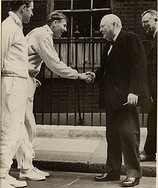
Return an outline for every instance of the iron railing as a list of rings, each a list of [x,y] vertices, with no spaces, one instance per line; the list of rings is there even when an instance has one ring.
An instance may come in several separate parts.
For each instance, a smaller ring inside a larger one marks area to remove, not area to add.
[[[64,125],[79,125],[102,126],[106,125],[106,114],[105,110],[100,110],[98,104],[98,100],[99,96],[98,91],[98,84],[88,84],[83,81],[66,79],[62,78],[52,73],[44,64],[38,77],[41,80],[42,84],[41,88],[38,88],[36,92],[34,106],[34,110],[37,124]],[[72,67],[81,72],[85,72],[89,70],[94,71],[100,66],[102,50],[103,48],[104,40],[99,38],[77,38],[61,39],[56,41],[56,48],[61,58],[67,65]],[[143,110],[142,110],[140,114],[140,122],[141,126],[146,126],[146,120],[147,116]],[[145,46],[148,46],[147,42],[145,42]]]

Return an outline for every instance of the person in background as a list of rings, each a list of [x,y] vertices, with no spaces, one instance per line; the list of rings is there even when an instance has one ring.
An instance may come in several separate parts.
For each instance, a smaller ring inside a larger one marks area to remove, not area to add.
[[[25,187],[28,184],[24,181],[19,181],[9,175],[9,171],[11,167],[12,160],[18,148],[21,144],[24,137],[25,128],[24,121],[26,105],[27,80],[28,76],[28,48],[26,39],[23,34],[23,23],[29,23],[30,19],[33,14],[34,5],[32,0],[13,0],[9,2],[9,6],[10,10],[9,13],[9,17],[5,19],[2,23],[2,57],[1,70],[2,104],[2,117],[0,129],[0,145],[1,143],[0,152],[0,184],[1,188]]]
[[[148,78],[149,88],[152,100],[152,108],[150,112],[148,113],[147,124],[147,135],[143,150],[141,151],[140,155],[140,159],[142,162],[145,161],[154,161],[156,158],[156,142],[157,122],[157,46],[158,20],[158,12],[155,10],[146,10],[142,15],[142,28],[145,35],[148,40],[149,38],[152,42],[149,50],[147,53],[147,68]]]
[[[59,57],[54,47],[53,37],[60,37],[64,31],[67,31],[67,19],[64,14],[60,12],[54,11],[49,14],[46,25],[36,28],[29,33],[28,32],[27,39],[28,44],[29,68],[28,88],[26,109],[25,122],[27,133],[23,145],[19,149],[16,155],[17,160],[18,164],[18,168],[20,169],[20,173],[19,177],[23,179],[36,180],[44,180],[49,174],[48,172],[44,172],[34,167],[32,161],[35,155],[33,148],[33,142],[35,137],[36,131],[36,126],[35,119],[33,113],[33,105],[34,95],[36,88],[37,82],[36,77],[40,71],[42,63],[45,62],[46,66],[54,73],[64,78],[85,80],[86,82],[90,82],[91,80],[90,76],[85,73],[78,73],[76,70],[69,67],[59,59]]]
[[[124,162],[126,167],[126,178],[121,184],[122,187],[132,187],[139,184],[142,174],[140,166],[139,154],[140,132],[138,109],[144,101],[145,92],[147,91],[146,75],[145,68],[146,61],[144,48],[140,38],[136,34],[122,30],[122,23],[118,16],[112,14],[108,14],[101,19],[100,26],[100,31],[102,32],[103,38],[107,41],[103,51],[103,56],[100,68],[94,73],[86,73],[91,75],[92,81],[98,81],[100,85],[100,108],[106,108],[106,119],[107,121],[106,126],[107,150],[106,173],[95,177],[95,181],[113,181],[120,180],[120,176],[122,160],[122,153],[124,158]]]

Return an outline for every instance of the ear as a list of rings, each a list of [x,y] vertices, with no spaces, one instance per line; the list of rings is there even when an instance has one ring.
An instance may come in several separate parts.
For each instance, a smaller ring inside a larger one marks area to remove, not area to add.
[[[54,20],[53,23],[54,27],[55,26],[58,24],[58,20]]]
[[[23,13],[26,9],[26,5],[24,3],[20,8],[21,12]]]

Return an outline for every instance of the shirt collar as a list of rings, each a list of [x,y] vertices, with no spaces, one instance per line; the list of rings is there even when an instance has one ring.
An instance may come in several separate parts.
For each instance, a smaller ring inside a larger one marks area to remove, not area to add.
[[[53,35],[53,32],[47,24],[42,27],[44,28],[48,31],[50,35]]]
[[[21,27],[22,28],[23,28],[22,21],[20,19],[14,12],[10,11],[9,12],[9,16],[11,16],[17,25]]]
[[[158,29],[156,29],[154,33],[153,38],[157,35],[155,34],[158,33]]]

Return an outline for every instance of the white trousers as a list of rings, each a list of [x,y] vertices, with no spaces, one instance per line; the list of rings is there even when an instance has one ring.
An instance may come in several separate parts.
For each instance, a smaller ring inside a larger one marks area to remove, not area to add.
[[[20,145],[22,141],[25,130],[24,127],[24,121],[26,105],[27,80],[22,78],[14,77],[2,77],[1,83],[2,83],[2,118],[0,130],[0,178],[2,178],[6,176],[10,169],[11,168],[12,160]]]
[[[27,96],[26,104],[25,121],[25,133],[23,141],[16,154],[17,163],[18,165],[18,169],[27,170],[33,168],[32,160],[35,156],[35,153],[33,147],[33,143],[36,133],[36,125],[34,116],[33,111],[33,105],[34,95],[36,88],[36,79],[32,77],[29,77],[27,81],[27,89],[28,87]]]

